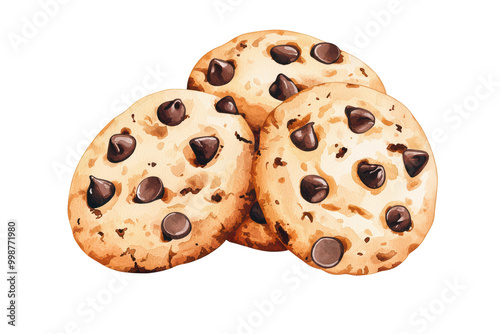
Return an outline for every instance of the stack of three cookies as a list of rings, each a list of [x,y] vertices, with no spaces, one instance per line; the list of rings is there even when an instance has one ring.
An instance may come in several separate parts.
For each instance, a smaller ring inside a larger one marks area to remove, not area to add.
[[[88,148],[78,166],[71,186],[68,211],[74,237],[82,249],[95,260],[113,269],[130,272],[149,272],[163,270],[204,257],[227,240],[254,248],[269,251],[289,250],[310,265],[333,274],[365,275],[396,267],[422,242],[433,222],[437,185],[437,172],[432,152],[423,131],[407,108],[386,94],[381,80],[367,65],[333,45],[302,34],[285,31],[264,31],[242,35],[208,53],[197,63],[190,76],[187,90],[169,90],[153,94],[140,100],[106,126]]]

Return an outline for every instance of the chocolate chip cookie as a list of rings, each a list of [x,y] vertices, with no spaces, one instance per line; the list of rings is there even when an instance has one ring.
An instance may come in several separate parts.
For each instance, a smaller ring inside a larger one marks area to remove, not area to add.
[[[189,78],[188,88],[214,94],[222,98],[219,107],[220,112],[237,113],[243,115],[254,132],[257,141],[260,129],[268,114],[283,101],[302,90],[320,83],[336,81],[353,83],[368,86],[385,93],[385,89],[381,81],[372,69],[358,59],[340,49],[335,45],[303,34],[280,30],[271,30],[244,34],[217,48],[208,53],[196,64]],[[279,247],[279,242],[266,225],[255,223],[248,215],[245,222],[230,240],[254,248],[266,250],[281,250],[285,247]]]
[[[422,129],[408,109],[395,99],[369,88],[346,83],[326,83],[301,92],[275,109],[266,121],[261,133],[261,140],[255,167],[257,197],[269,225],[286,247],[308,264],[332,274],[365,275],[393,268],[403,262],[422,242],[433,223],[437,188],[437,171],[431,148]]]
[[[74,174],[69,197],[68,216],[75,239],[84,252],[98,262],[112,269],[127,272],[145,272],[160,271],[201,258],[216,249],[232,233],[252,204],[249,188],[250,171],[254,149],[252,132],[241,116],[217,111],[216,106],[221,99],[205,93],[183,90],[169,90],[150,95],[140,100],[106,126],[97,136],[84,154]]]

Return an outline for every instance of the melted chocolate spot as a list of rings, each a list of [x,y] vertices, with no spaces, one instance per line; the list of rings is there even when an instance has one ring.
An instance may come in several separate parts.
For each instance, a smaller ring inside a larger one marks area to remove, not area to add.
[[[338,239],[331,237],[322,237],[316,241],[311,250],[311,257],[314,263],[319,266],[323,268],[331,268],[337,265],[341,260],[343,256],[344,252],[344,248],[342,243]]]
[[[283,101],[297,93],[299,91],[297,87],[292,80],[283,74],[279,74],[276,79],[274,83],[270,87],[269,92],[272,97],[281,101]]]
[[[285,65],[295,62],[299,57],[300,53],[299,49],[293,46],[287,45],[279,45],[272,48],[270,53],[273,60],[280,64]]]
[[[192,228],[190,220],[183,214],[178,212],[174,212],[167,215],[163,220],[161,226],[162,231],[164,239],[169,241],[173,239],[181,239],[185,237],[190,233]]]
[[[408,148],[403,144],[389,144],[387,148],[388,151],[402,153]]]
[[[222,198],[222,196],[221,195],[217,193],[218,194],[215,194],[211,196],[211,200],[217,203],[221,202]]]
[[[411,217],[409,212],[406,207],[402,206],[393,206],[387,210],[386,215],[386,222],[389,228],[395,232],[403,232],[408,231],[411,226]]]
[[[348,118],[348,124],[351,131],[357,134],[365,133],[373,127],[375,123],[375,117],[372,113],[365,109],[350,106],[346,106],[345,112]]]
[[[218,150],[219,146],[219,142],[218,138],[209,136],[207,137],[200,137],[190,140],[189,144],[193,151],[196,157],[197,161],[200,165],[205,165],[209,163],[215,156]]]
[[[340,58],[341,52],[339,48],[335,45],[331,43],[325,43],[319,43],[314,46],[311,51],[311,56],[318,61],[325,64],[332,64],[336,62]]]
[[[386,178],[385,171],[384,167],[376,164],[359,163],[357,172],[360,179],[368,188],[375,189],[380,188],[384,183]]]
[[[224,85],[228,83],[233,79],[235,71],[234,65],[230,62],[218,59],[212,59],[209,65],[207,75],[207,79],[210,84],[214,86],[220,86]]]
[[[87,191],[87,202],[90,208],[96,208],[100,207],[104,205],[111,200],[115,193],[115,187],[113,183],[105,180],[99,179],[91,175],[90,178],[90,184]]]
[[[417,150],[408,149],[403,152],[403,160],[406,170],[410,176],[410,177],[414,177],[421,173],[421,172],[425,167],[429,159],[428,152]]]
[[[312,122],[294,131],[290,136],[291,140],[298,149],[305,151],[311,151],[315,150],[318,146],[318,140],[315,132],[313,127],[314,123]]]
[[[109,162],[117,163],[125,160],[132,155],[136,147],[136,142],[135,138],[128,134],[116,134],[111,137],[109,141],[107,154],[107,158]]]
[[[342,147],[336,155],[336,158],[343,158],[345,154],[346,152],[347,154],[348,149],[344,147]]]
[[[302,179],[300,187],[301,194],[303,198],[307,201],[311,203],[318,203],[324,200],[328,196],[329,192],[329,186],[326,180],[320,176],[314,175],[308,175]]]
[[[288,233],[280,226],[278,222],[277,223],[276,221],[275,226],[279,240],[285,245],[288,245],[290,239]]]

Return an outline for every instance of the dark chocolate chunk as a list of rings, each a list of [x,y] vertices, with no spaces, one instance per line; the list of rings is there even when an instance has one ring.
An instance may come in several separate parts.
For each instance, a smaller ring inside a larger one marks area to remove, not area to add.
[[[318,146],[318,141],[313,125],[315,123],[311,122],[296,130],[289,136],[296,147],[304,151],[310,151],[315,150]]]
[[[136,142],[135,138],[128,134],[116,134],[111,137],[108,145],[107,158],[110,162],[117,163],[125,160],[132,155],[136,147]]]
[[[399,206],[394,206],[388,209],[386,213],[386,223],[390,229],[396,232],[404,232],[408,230],[411,226],[411,217],[409,212],[406,207],[398,205]]]
[[[147,178],[142,181],[137,188],[136,195],[136,201],[140,203],[148,203],[154,201],[163,197],[164,193],[164,189],[163,184],[160,178],[152,176]]]
[[[384,183],[386,178],[385,171],[384,167],[382,165],[363,163],[359,163],[357,172],[359,177],[364,184],[368,187],[372,189],[376,189],[381,187]]]
[[[266,221],[262,210],[258,202],[255,202],[252,206],[250,210],[250,218],[257,223],[262,224],[266,224]]]
[[[190,140],[189,144],[193,151],[196,157],[197,161],[200,165],[205,165],[209,163],[213,159],[217,152],[219,147],[219,142],[218,138],[209,136],[207,137],[200,137]]]
[[[406,170],[411,177],[417,176],[425,167],[429,160],[429,156],[427,152],[418,150],[407,149],[403,153],[403,160]]]
[[[175,126],[180,124],[185,118],[186,113],[186,109],[181,99],[176,99],[174,100],[165,102],[158,107],[157,112],[158,119],[164,124],[170,126]]]
[[[335,45],[331,43],[325,43],[319,43],[314,46],[311,51],[311,56],[318,61],[325,64],[333,64],[339,59],[341,54],[341,50]]]
[[[227,96],[218,101],[216,105],[216,110],[221,113],[234,114],[238,114],[238,110],[236,106],[236,104],[234,100],[231,96]]]
[[[350,106],[346,106],[345,112],[348,118],[348,124],[351,131],[358,134],[365,133],[373,127],[375,123],[375,117],[372,113],[365,109]]]
[[[218,59],[212,59],[209,65],[207,75],[207,79],[210,84],[214,86],[221,86],[226,84],[230,82],[234,76],[235,70],[234,65],[230,62]]]
[[[302,179],[300,187],[301,194],[303,198],[307,201],[311,203],[317,203],[322,201],[328,196],[329,192],[329,186],[326,180],[320,176],[314,175],[308,175]]]
[[[272,97],[281,101],[283,101],[297,93],[299,91],[297,87],[292,80],[283,74],[279,74],[276,79],[274,83],[270,87],[269,92]]]
[[[300,52],[298,48],[294,46],[286,45],[279,45],[272,48],[270,53],[273,60],[280,64],[285,65],[295,62],[299,57],[300,56]]]
[[[90,178],[90,184],[87,191],[87,202],[90,208],[97,208],[102,206],[111,200],[115,193],[115,187],[113,183],[105,180],[99,179],[91,175]]]
[[[174,212],[167,215],[163,220],[161,226],[162,231],[164,239],[169,241],[173,239],[180,239],[186,237],[190,233],[192,228],[191,223],[187,216],[178,212]]]
[[[331,268],[337,265],[341,260],[343,256],[344,252],[344,247],[341,241],[336,238],[330,237],[322,237],[316,241],[311,250],[311,257],[314,263],[319,266],[323,268]]]

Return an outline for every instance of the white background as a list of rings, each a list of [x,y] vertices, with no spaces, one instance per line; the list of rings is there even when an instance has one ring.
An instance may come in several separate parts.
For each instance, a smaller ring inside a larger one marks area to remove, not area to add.
[[[0,285],[2,333],[71,333],[391,333],[395,334],[497,332],[500,294],[498,279],[500,219],[498,213],[500,107],[500,56],[498,2],[489,0],[461,1],[404,0],[334,1],[272,1],[268,0],[148,1],[60,1],[57,8],[51,6],[48,20],[40,1],[2,1],[0,6],[1,44],[0,80],[1,84],[1,163],[0,220],[2,224],[1,269],[6,274],[5,229],[8,218],[19,222],[19,293],[18,328],[6,326],[7,284],[3,278]],[[67,197],[74,166],[91,138],[107,122],[143,95],[167,88],[184,88],[191,68],[202,55],[242,33],[265,29],[286,29],[305,33],[334,43],[362,59],[381,76],[389,94],[403,102],[412,111],[432,140],[439,171],[439,194],[435,223],[423,245],[396,269],[367,277],[337,276],[307,269],[290,253],[266,253],[227,243],[205,259],[160,273],[144,275],[117,274],[87,257],[74,242],[66,214]],[[25,28],[34,22],[36,30]]]

